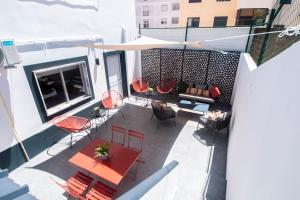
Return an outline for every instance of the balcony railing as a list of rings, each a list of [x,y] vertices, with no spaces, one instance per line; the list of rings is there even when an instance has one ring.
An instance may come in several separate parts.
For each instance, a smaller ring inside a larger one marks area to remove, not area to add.
[[[257,63],[259,65],[274,57],[298,41],[300,41],[300,35],[298,35],[279,37],[279,33],[270,33],[272,34],[260,35],[256,35],[250,38],[251,43],[250,44],[248,50],[252,57]],[[251,33],[255,33],[279,31],[291,27],[300,26],[300,0],[292,0],[290,4],[282,4],[278,1],[274,6],[271,12],[270,18],[268,24],[264,27],[258,27],[252,28]]]

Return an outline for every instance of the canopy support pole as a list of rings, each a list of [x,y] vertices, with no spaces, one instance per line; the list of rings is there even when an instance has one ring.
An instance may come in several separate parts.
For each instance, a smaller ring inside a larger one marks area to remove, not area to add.
[[[160,60],[159,67],[160,71],[159,84],[161,87],[161,49],[159,49],[160,56]]]
[[[1,93],[0,94],[0,103],[1,101],[6,112],[8,118],[11,124],[14,136],[18,143],[21,149],[23,154],[26,161],[29,161],[30,159],[25,148],[23,144],[20,136],[15,127],[15,125],[12,115],[11,115],[7,106]]]
[[[180,80],[181,82],[183,78],[183,69],[185,61],[185,54],[186,46],[185,44],[182,52],[182,58],[181,73],[180,71],[181,75]],[[185,42],[187,42],[188,27],[188,25],[189,19],[187,19],[186,27],[185,34]]]

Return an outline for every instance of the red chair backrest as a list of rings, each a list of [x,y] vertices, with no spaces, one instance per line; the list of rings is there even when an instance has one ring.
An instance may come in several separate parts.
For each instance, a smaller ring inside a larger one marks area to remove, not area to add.
[[[98,181],[88,192],[85,199],[88,200],[108,200],[113,199],[114,196],[116,192],[116,190],[106,185],[105,184]]]
[[[172,79],[165,79],[164,81],[163,79],[157,87],[157,91],[160,93],[168,93],[172,91],[175,85],[175,81]]]
[[[126,129],[122,127],[114,125],[112,125],[112,135],[111,142],[120,144],[125,145]],[[117,139],[119,135],[119,138],[121,138],[121,141],[118,141]]]
[[[90,124],[89,125],[89,120],[85,118],[81,117],[74,116],[70,116],[60,115],[51,120],[51,123],[59,128],[64,129],[64,130],[74,132],[83,130],[87,128]]]
[[[128,138],[127,145],[129,148],[136,149],[136,150],[141,152],[143,150],[144,134],[137,131],[132,130],[128,130]],[[134,140],[139,143],[137,146],[133,146],[133,142]]]
[[[138,78],[134,80],[132,84],[133,89],[137,92],[139,93],[143,93],[148,91],[149,89],[149,83],[141,78]]]
[[[109,90],[105,92],[104,92],[102,96],[102,103],[105,108],[110,109],[117,108],[121,106],[122,106],[123,103],[123,99],[122,95],[118,92],[114,90]]]

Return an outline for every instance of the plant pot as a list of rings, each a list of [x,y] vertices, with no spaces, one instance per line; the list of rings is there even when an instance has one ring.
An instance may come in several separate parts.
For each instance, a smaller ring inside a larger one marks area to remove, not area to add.
[[[105,155],[100,155],[101,160],[108,160],[109,159],[109,155],[107,154]]]

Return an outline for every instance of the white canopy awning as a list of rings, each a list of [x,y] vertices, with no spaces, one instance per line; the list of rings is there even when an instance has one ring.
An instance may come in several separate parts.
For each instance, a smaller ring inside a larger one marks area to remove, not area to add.
[[[86,47],[93,48],[97,48],[109,50],[143,50],[155,48],[159,48],[176,47],[186,45],[192,46],[195,48],[200,48],[201,46],[200,42],[186,42],[170,41],[162,40],[144,36],[142,36],[134,41],[130,41],[126,43],[118,44],[111,44],[93,45],[89,45]]]

